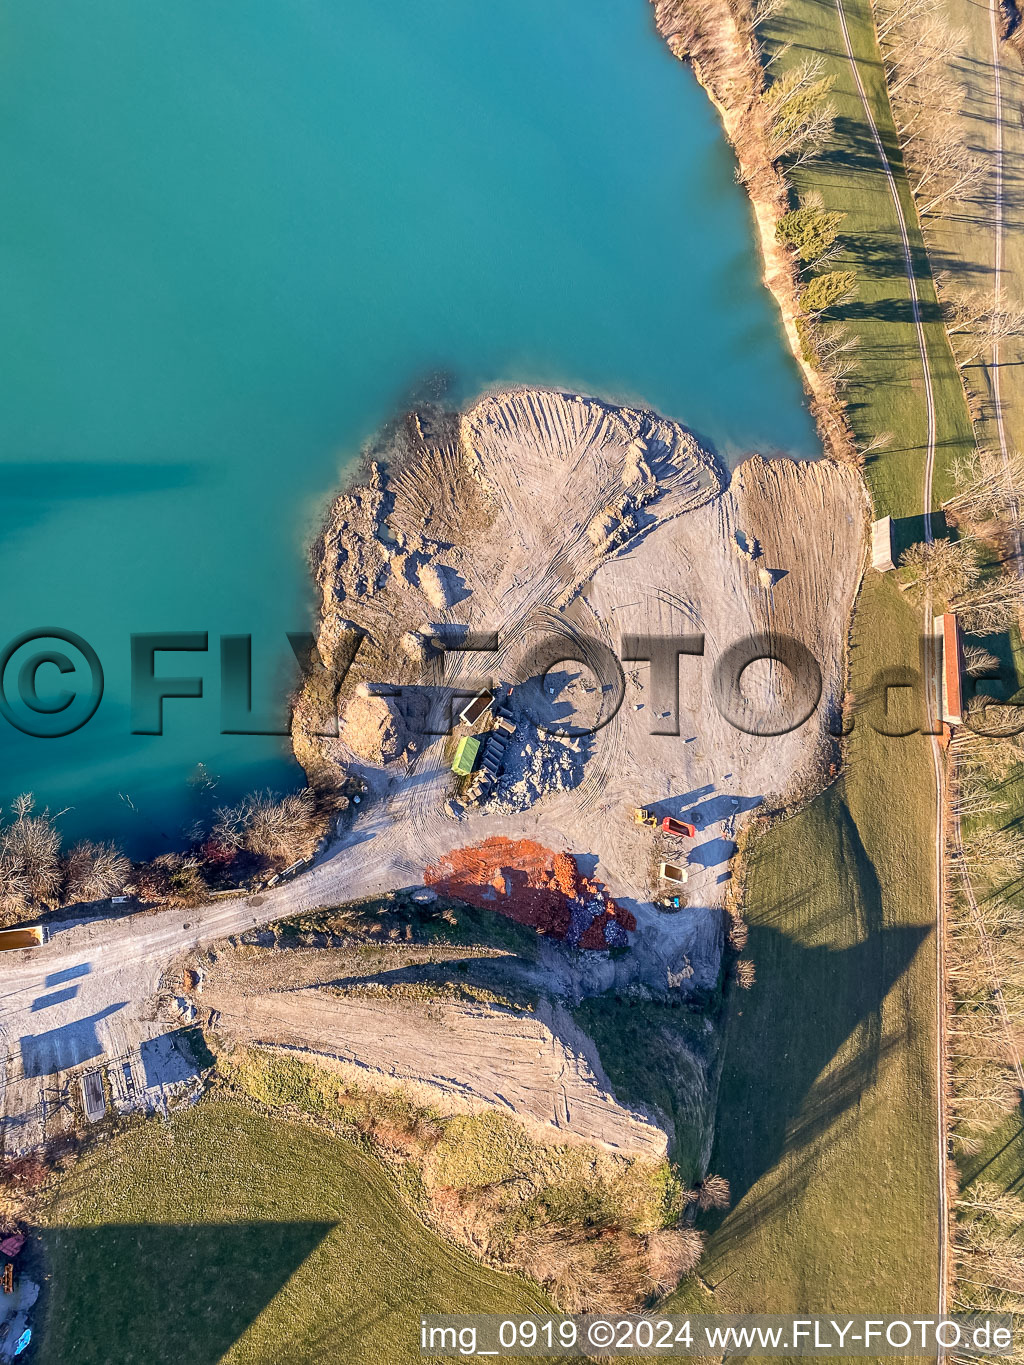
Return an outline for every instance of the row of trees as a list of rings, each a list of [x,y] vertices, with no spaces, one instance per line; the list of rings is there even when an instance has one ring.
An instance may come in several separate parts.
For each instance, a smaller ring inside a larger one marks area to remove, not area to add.
[[[961,1312],[1010,1312],[1018,1317],[1024,1312],[1024,1277],[1021,1272],[1024,1259],[1024,1201],[1019,1194],[1001,1190],[997,1184],[979,1181],[966,1190],[960,1201],[953,1248],[956,1273],[955,1310]],[[1024,1360],[1024,1352],[1017,1342],[1011,1361]]]
[[[1024,580],[1011,571],[985,576],[978,541],[970,537],[956,541],[940,539],[908,546],[900,558],[901,586],[917,606],[929,602],[935,613],[955,610],[961,625],[972,635],[994,635],[1000,631],[1008,631],[1024,611]]]
[[[829,311],[851,300],[856,292],[856,272],[831,268],[842,247],[838,236],[845,214],[827,210],[820,192],[811,191],[802,196],[797,207],[784,214],[776,224],[776,240],[790,248],[801,283],[797,298],[799,311],[797,327],[804,358],[840,392],[856,369],[857,339],[843,322],[825,320]],[[789,171],[822,155],[834,138],[836,111],[830,95],[836,77],[826,71],[822,56],[807,57],[784,70],[777,78],[771,78],[771,69],[789,48],[783,47],[761,58],[768,82],[760,98],[768,156]],[[751,29],[755,29],[779,7],[780,0],[762,0],[751,9]]]
[[[57,818],[47,810],[37,811],[32,795],[19,795],[0,825],[0,924],[20,923],[52,908],[105,899],[124,892],[146,902],[185,905],[198,904],[214,887],[241,884],[261,874],[310,858],[348,797],[339,792],[320,792],[308,787],[281,797],[270,792],[256,792],[237,805],[217,809],[209,832],[199,837],[188,851],[165,853],[148,862],[134,864],[113,842],[80,841],[64,852]]]
[[[951,26],[943,15],[943,0],[896,0],[876,5],[876,21],[887,76],[890,99],[905,158],[910,186],[921,217],[949,215],[987,189],[988,170],[984,162],[969,146],[963,87],[952,74],[966,47],[966,31]],[[1024,334],[1024,309],[1002,301],[990,291],[955,287],[945,271],[935,279],[943,314],[960,365],[977,360],[1002,339]]]
[[[1017,732],[1016,709],[971,702],[967,726],[956,731],[950,746],[949,781],[953,821],[946,915],[946,972],[951,1008],[947,1021],[946,1051],[953,1133],[964,1158],[979,1153],[1024,1102],[1024,918],[1020,900],[1024,879],[1024,832],[1009,819],[1012,785],[1024,766],[1024,736]],[[1005,629],[1016,620],[1024,601],[1017,576],[984,577],[977,550],[993,522],[1019,526],[1020,510],[1016,493],[1024,461],[1017,453],[1006,463],[986,452],[978,452],[955,470],[957,490],[945,506],[972,537],[944,555],[954,594],[970,606],[960,614],[969,628],[981,633]],[[953,1235],[954,1307],[957,1311],[1024,1312],[1024,1200],[991,1183],[969,1183],[958,1197]],[[998,672],[998,660],[980,644],[965,648],[967,672],[981,678]],[[1002,711],[1008,711],[1006,729],[999,733]],[[983,720],[983,734],[971,728]]]
[[[1009,629],[1019,618],[1024,608],[1024,582],[1013,572],[1000,572],[986,577],[982,563],[978,541],[970,537],[956,541],[940,538],[932,542],[921,542],[908,547],[901,557],[901,586],[916,604],[922,606],[927,600],[936,614],[954,608],[963,628],[972,634],[989,635]]]
[[[779,212],[792,198],[788,173],[824,155],[834,139],[837,110],[830,95],[836,79],[819,53],[786,63],[791,45],[769,47],[760,40],[762,26],[783,6],[786,0],[718,0],[704,5],[693,0],[653,0],[657,27],[676,57],[694,62],[715,99],[737,117],[729,132],[739,158],[739,176],[756,202]],[[852,272],[828,270],[840,249],[836,236],[843,215],[825,211],[818,195],[811,195],[777,218],[777,240],[791,250],[794,267],[793,306],[804,360],[837,390],[845,386],[855,368],[856,340],[841,323],[825,320],[828,310],[851,298],[855,283]],[[845,451],[849,436],[832,413],[829,436]],[[734,42],[729,31],[734,22],[745,41]]]
[[[984,164],[967,143],[962,112],[964,90],[951,74],[952,63],[962,54],[966,45],[966,31],[953,28],[943,16],[943,0],[897,0],[876,6],[876,19],[894,117],[899,131],[911,187],[921,216],[946,214],[979,192],[987,176]]]
[[[792,251],[797,268],[805,279],[798,296],[799,314],[797,325],[804,357],[840,391],[856,369],[857,339],[844,322],[824,320],[828,311],[850,301],[856,293],[856,273],[851,270],[829,269],[841,250],[839,231],[846,214],[827,210],[820,192],[810,191],[801,197],[798,207],[786,213],[776,224],[776,239]]]
[[[1016,899],[1024,874],[1024,837],[1015,826],[1000,827],[992,823],[1004,804],[1000,788],[1024,758],[1024,741],[1019,735],[985,739],[963,730],[952,741],[952,797],[956,819],[967,819],[973,830],[954,850],[946,917],[946,971],[951,1002],[946,1043],[952,1126],[961,1153],[968,1158],[982,1151],[990,1135],[1018,1113],[1024,1094],[1024,917]],[[959,1196],[953,1238],[956,1310],[1024,1311],[1024,1201],[994,1185],[969,1184]]]
[[[948,1038],[956,1133],[967,1149],[1022,1102],[1020,1055],[1024,1048],[1024,919],[1014,898],[1024,881],[1024,837],[1016,827],[997,828],[1005,783],[1024,761],[1024,738],[1008,731],[989,739],[965,729],[954,742],[952,796],[956,818],[970,821],[972,833],[958,845],[949,911],[949,977],[954,1007]],[[912,190],[921,216],[948,214],[981,190],[986,170],[967,143],[961,111],[963,93],[949,72],[965,38],[943,19],[940,0],[879,0],[878,25],[889,89]],[[967,629],[982,635],[1007,629],[1024,610],[1024,592],[1016,575],[986,571],[992,555],[982,546],[996,521],[1019,528],[1022,516],[1016,490],[1024,486],[1024,460],[1015,455],[1008,464],[981,452],[962,470],[947,510],[957,521],[961,538],[912,546],[903,557],[902,587],[935,610],[954,605]],[[841,391],[856,365],[856,342],[844,324],[827,321],[828,309],[852,297],[855,278],[834,269],[842,220],[816,196],[806,198],[777,224],[777,239],[790,248],[805,282],[801,290],[799,329],[805,357]],[[963,1197],[954,1245],[960,1307],[1024,1308],[1024,1201],[978,1185]],[[829,118],[810,112],[815,99],[827,99],[824,68],[814,58],[770,86],[764,101],[795,117],[772,128],[776,153],[798,165],[822,151],[833,131]],[[956,289],[944,279],[938,283],[945,319],[961,363],[969,363],[996,341],[1024,331],[1024,313],[979,292]],[[967,669],[979,678],[998,670],[997,659],[978,643],[967,651]],[[780,0],[755,0],[751,28],[776,7]],[[984,717],[989,730],[997,708],[989,706]],[[892,439],[879,435],[876,448]]]

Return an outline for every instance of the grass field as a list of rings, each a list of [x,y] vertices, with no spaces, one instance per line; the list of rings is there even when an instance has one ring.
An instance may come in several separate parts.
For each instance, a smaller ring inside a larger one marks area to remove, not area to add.
[[[932,848],[934,787],[927,741],[921,735],[899,740],[874,733],[868,707],[857,712],[845,777],[798,814],[755,840],[748,856],[745,903],[757,980],[750,992],[732,990],[712,1168],[730,1178],[734,1202],[730,1212],[711,1225],[701,1278],[715,1288],[713,1296],[688,1285],[681,1302],[710,1311],[801,1311],[843,1306],[853,1311],[936,1307],[938,1249]],[[893,582],[873,576],[864,588],[853,639],[853,680],[855,688],[892,659],[893,642],[912,637],[908,610]]]
[[[520,1280],[491,1272],[429,1231],[400,1201],[383,1167],[346,1142],[231,1100],[207,1099],[170,1119],[141,1121],[87,1156],[64,1178],[45,1215],[44,1253],[50,1278],[43,1331],[33,1360],[42,1365],[215,1365],[342,1362],[353,1365],[420,1360],[416,1327],[422,1311],[548,1311],[543,1295]]]

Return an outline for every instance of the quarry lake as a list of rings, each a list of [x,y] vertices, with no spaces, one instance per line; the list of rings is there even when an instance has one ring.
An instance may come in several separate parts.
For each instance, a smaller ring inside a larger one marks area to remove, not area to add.
[[[500,382],[554,385],[650,406],[690,427],[728,463],[753,450],[815,456],[819,448],[771,298],[761,285],[751,215],[713,109],[689,72],[656,39],[647,0],[438,0],[331,0],[96,0],[78,7],[52,0],[10,0],[0,14],[0,154],[6,197],[0,236],[0,320],[5,397],[0,410],[2,643],[55,626],[84,636],[102,660],[106,689],[95,715],[71,737],[35,739],[1,720],[3,802],[26,789],[56,812],[66,836],[115,835],[137,856],[180,845],[198,803],[232,798],[255,786],[292,787],[302,779],[281,738],[220,734],[219,635],[252,634],[255,711],[267,723],[292,678],[286,633],[310,629],[313,602],[305,550],[340,475],[372,434],[430,387],[457,404]],[[132,734],[129,668],[133,632],[208,632],[209,652],[160,656],[158,674],[204,677],[204,697],[166,702],[163,736]],[[62,680],[49,664],[37,674],[42,704],[55,704]],[[217,780],[214,797],[189,780],[199,763]]]

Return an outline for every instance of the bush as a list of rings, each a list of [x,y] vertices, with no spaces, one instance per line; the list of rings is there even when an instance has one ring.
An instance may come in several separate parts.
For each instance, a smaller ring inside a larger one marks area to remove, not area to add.
[[[839,227],[846,215],[841,212],[829,212],[817,204],[807,203],[783,216],[776,225],[776,238],[778,242],[793,247],[802,262],[809,263],[817,262],[830,250],[837,240]]]
[[[830,309],[848,301],[854,296],[856,289],[856,273],[850,269],[842,271],[829,271],[815,277],[809,281],[799,296],[799,304],[803,314],[809,317],[815,317]]]
[[[56,900],[61,883],[60,852],[60,836],[47,810],[33,815],[34,799],[30,794],[23,794],[16,799],[11,808],[13,819],[0,833],[0,914],[9,922],[30,917],[37,903],[51,904]]]
[[[141,900],[185,907],[196,905],[206,898],[208,890],[198,859],[193,856],[176,853],[166,853],[148,863],[137,866],[134,871],[133,882],[135,893]]]
[[[74,846],[64,861],[64,902],[68,904],[100,900],[121,892],[131,873],[131,865],[128,859],[114,844],[83,841]]]
[[[660,1292],[665,1293],[677,1287],[681,1280],[696,1268],[703,1250],[703,1240],[697,1229],[683,1228],[653,1232],[647,1239],[647,1251],[651,1277]]]
[[[248,797],[237,806],[219,808],[212,838],[215,842],[246,851],[280,866],[311,857],[329,827],[330,812],[322,809],[313,790],[307,787],[281,797],[271,792],[258,792]]]

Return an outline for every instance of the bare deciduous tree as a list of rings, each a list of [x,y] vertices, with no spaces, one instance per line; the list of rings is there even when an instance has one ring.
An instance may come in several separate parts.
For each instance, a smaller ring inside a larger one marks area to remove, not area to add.
[[[955,462],[953,472],[957,492],[943,503],[944,508],[975,523],[993,519],[1018,525],[1021,515],[1021,492],[1024,488],[1024,452],[1011,451],[1004,460],[1000,452],[978,449],[969,459]]]
[[[963,842],[960,857],[963,868],[972,881],[979,880],[992,885],[1007,882],[1024,874],[1024,836],[1014,829],[1004,828],[973,834]]]
[[[954,1236],[954,1253],[957,1275],[957,1309],[983,1309],[1019,1312],[1024,1308],[1024,1236],[1020,1233],[1024,1222],[1024,1202],[1017,1196],[986,1183],[980,1183],[970,1188],[961,1200]]]
[[[956,204],[975,196],[987,176],[986,167],[969,146],[963,117],[964,88],[952,77],[953,63],[966,47],[966,32],[950,27],[942,13],[941,0],[898,0],[889,7],[876,6],[876,22],[894,117],[901,140],[911,188],[921,216],[948,214]]]
[[[863,457],[889,447],[894,439],[893,432],[884,431],[878,433],[858,448],[859,454]]]
[[[982,816],[990,816],[1008,809],[1006,800],[998,795],[996,791],[978,775],[969,773],[960,775],[951,783],[950,800],[953,809],[960,818]]]
[[[1024,763],[1024,735],[1016,734],[1015,729],[1003,734],[992,733],[987,714],[993,709],[989,707],[985,709],[984,722],[976,731],[969,725],[956,731],[951,742],[951,750],[960,772],[989,778],[994,781],[1002,781],[1019,765]]]
[[[311,856],[327,828],[329,817],[318,810],[314,793],[307,787],[279,798],[272,792],[256,792],[237,806],[218,810],[214,838],[275,862],[288,862]]]
[[[955,204],[971,198],[980,188],[987,172],[983,162],[969,152],[952,151],[937,140],[930,141],[927,161],[920,166],[912,190],[918,203],[918,211],[922,216],[939,215],[947,211]]]
[[[778,47],[768,56],[763,59],[763,71],[768,72],[774,63],[784,58],[792,49],[792,42],[787,42]]]
[[[905,573],[900,586],[919,602],[929,597],[936,611],[969,590],[981,576],[977,550],[973,543],[966,540],[956,541],[940,538],[930,542],[920,542],[910,546],[901,555],[900,564]]]
[[[912,22],[906,20],[887,28],[883,48],[883,59],[886,69],[891,99],[899,102],[929,69],[942,64],[947,64],[963,50],[967,40],[966,30],[953,29],[937,10],[916,15]]]
[[[755,964],[750,959],[738,959],[734,965],[734,973],[737,984],[743,989],[751,989],[755,983],[756,977]]]
[[[974,634],[985,635],[998,633],[1011,627],[1018,621],[1024,609],[1024,581],[1015,574],[1005,573],[983,583],[960,596],[957,609],[964,628]]]
[[[897,0],[893,5],[879,5],[875,6],[877,32],[880,40],[884,41],[894,29],[919,24],[940,12],[942,8],[941,0]]]
[[[825,63],[821,57],[804,59],[786,71],[769,85],[761,97],[761,106],[765,115],[765,134],[768,153],[773,161],[793,158],[793,164],[799,164],[818,154],[834,133],[835,109],[828,97],[835,78],[825,72]]]
[[[16,915],[27,910],[32,902],[54,903],[60,886],[61,876],[59,859],[60,835],[49,812],[34,813],[34,798],[29,794],[21,794],[12,805],[13,820],[0,832],[0,883],[7,913]]]
[[[697,1201],[700,1208],[704,1210],[717,1209],[721,1210],[729,1207],[731,1195],[729,1181],[724,1177],[714,1174],[710,1174],[702,1181],[697,1193]]]
[[[651,1279],[659,1292],[664,1293],[676,1287],[685,1276],[693,1271],[699,1262],[703,1249],[703,1237],[693,1227],[653,1231],[647,1238],[647,1256]]]
[[[978,358],[995,342],[1024,334],[1024,308],[995,301],[992,295],[979,290],[957,290],[944,293],[942,300],[942,312],[950,335],[958,338],[956,349],[961,363],[967,363]],[[948,276],[940,277],[940,286],[948,280]]]
[[[100,900],[120,892],[131,875],[131,864],[118,847],[111,843],[84,841],[75,845],[66,857],[64,871],[64,899],[66,903]]]
[[[751,7],[750,20],[751,29],[755,29],[779,12],[786,0],[755,0]]]

